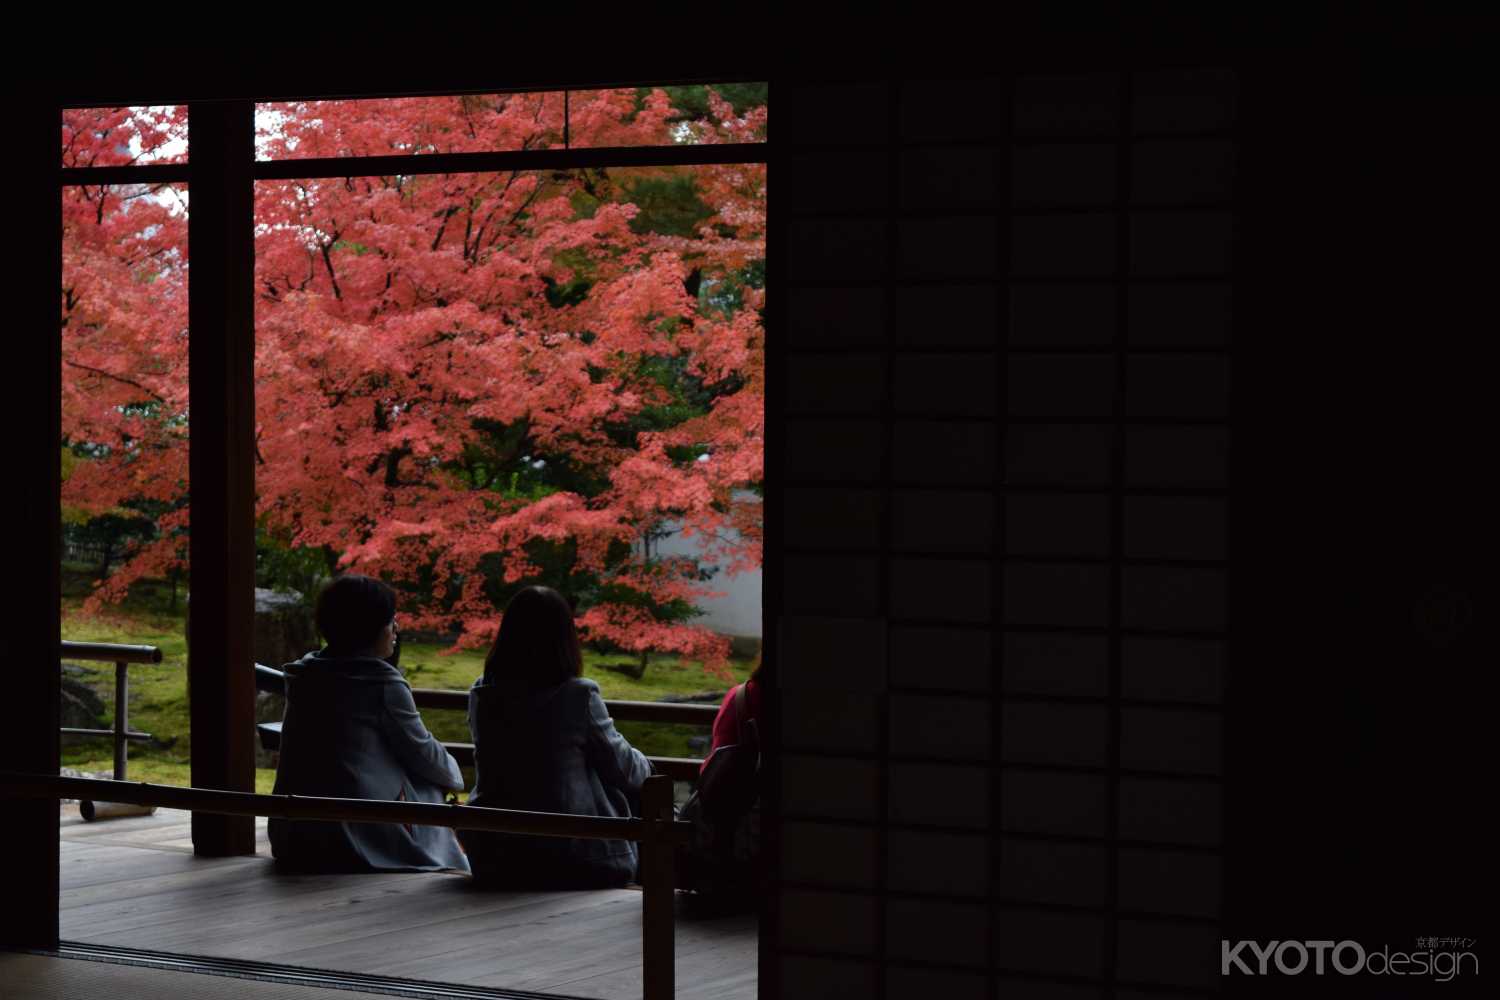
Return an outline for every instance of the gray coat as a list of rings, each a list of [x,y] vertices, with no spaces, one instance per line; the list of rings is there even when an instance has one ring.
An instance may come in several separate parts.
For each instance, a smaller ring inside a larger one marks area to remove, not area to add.
[[[534,693],[506,683],[486,685],[481,677],[469,692],[469,728],[476,747],[476,782],[468,803],[472,805],[607,817],[639,815],[639,790],[652,768],[644,755],[630,746],[614,726],[595,682],[579,677]],[[560,887],[622,884],[635,876],[638,852],[633,841],[536,837],[460,831],[475,875],[510,884]]]
[[[414,704],[410,688],[396,668],[375,657],[331,657],[315,651],[286,666],[286,706],[274,793],[441,803],[446,789],[462,789],[464,779],[456,761],[426,728]],[[468,864],[451,829],[442,827],[273,819],[267,824],[274,857],[290,867],[328,871],[401,871],[455,869],[468,872]]]

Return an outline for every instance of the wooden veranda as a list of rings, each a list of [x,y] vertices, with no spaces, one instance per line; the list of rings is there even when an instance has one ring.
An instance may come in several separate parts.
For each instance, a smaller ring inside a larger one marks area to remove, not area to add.
[[[207,858],[192,853],[190,813],[164,808],[152,816],[83,823],[74,805],[61,810],[61,938],[68,943],[217,959],[252,961],[333,973],[587,997],[639,996],[641,980],[642,899],[638,889],[561,892],[501,892],[476,890],[466,877],[440,874],[292,875],[278,873],[269,854],[264,817],[256,821],[257,852],[250,856]],[[755,914],[689,918],[679,904],[675,940],[677,997],[733,1000],[755,996],[757,932]]]

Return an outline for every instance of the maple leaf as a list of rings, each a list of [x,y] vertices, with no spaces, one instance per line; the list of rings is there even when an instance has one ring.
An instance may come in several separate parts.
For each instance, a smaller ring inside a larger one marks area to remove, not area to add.
[[[463,644],[486,642],[510,591],[531,580],[559,585],[577,601],[584,635],[625,649],[673,652],[722,665],[728,642],[691,623],[693,603],[710,595],[703,562],[734,572],[760,565],[760,504],[743,500],[763,475],[765,166],[725,165],[261,181],[255,186],[257,515],[263,530],[295,548],[328,550],[340,564],[402,583],[403,616],[435,628],[459,628]],[[152,510],[156,529],[90,597],[91,610],[123,598],[134,581],[185,569],[188,487],[187,190],[166,185],[66,187],[63,197],[64,500],[73,521],[125,506]],[[542,148],[563,143],[561,94],[523,94],[365,101],[294,102],[261,107],[259,151],[270,158]],[[750,141],[765,134],[764,107],[735,107],[710,91],[698,117],[684,117],[663,89],[573,93],[568,130],[573,146],[619,146],[682,141]],[[69,110],[63,123],[64,165],[113,164],[169,157],[188,126],[185,108]],[[645,541],[678,524],[702,545],[702,561],[656,558]],[[692,200],[681,209],[631,199],[646,190]]]

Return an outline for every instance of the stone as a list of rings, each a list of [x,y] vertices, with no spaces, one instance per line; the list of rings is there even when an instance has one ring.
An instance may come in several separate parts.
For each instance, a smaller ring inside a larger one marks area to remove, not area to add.
[[[284,665],[319,647],[311,609],[298,592],[256,588],[252,646],[254,662],[279,669]],[[257,691],[255,710],[255,722],[282,721],[285,703],[283,696]],[[261,748],[258,737],[256,743],[256,767],[275,768],[277,755]]]
[[[110,692],[111,700],[108,706],[99,692],[86,680],[92,672],[82,665],[64,662],[62,666],[61,689],[61,726],[68,728],[109,728],[112,715],[112,683]]]
[[[252,649],[255,662],[277,667],[297,659],[320,646],[315,628],[311,609],[300,594],[290,591],[280,592],[263,588],[256,588]]]

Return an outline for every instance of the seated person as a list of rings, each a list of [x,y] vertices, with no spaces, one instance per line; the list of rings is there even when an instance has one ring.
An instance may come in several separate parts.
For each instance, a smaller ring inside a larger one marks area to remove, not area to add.
[[[712,724],[710,748],[700,765],[700,775],[706,767],[713,754],[720,746],[739,744],[743,723],[758,720],[760,715],[761,689],[760,680],[760,663],[758,658],[751,674],[743,684],[731,687],[723,699]],[[742,687],[743,695],[744,719],[740,717],[741,700],[740,693]]]
[[[443,803],[445,790],[463,788],[463,776],[456,761],[422,723],[408,685],[395,665],[398,638],[394,591],[380,580],[347,574],[330,582],[317,597],[316,624],[328,646],[284,667],[286,704],[274,793],[281,794]],[[469,870],[452,829],[441,827],[271,818],[267,827],[273,855],[281,866],[304,871],[396,871]]]
[[[728,690],[713,721],[710,750],[701,765],[699,785],[682,809],[680,818],[692,824],[692,835],[676,850],[677,888],[690,891],[689,904],[702,915],[749,911],[758,904],[759,810],[759,721],[762,704],[761,666],[759,660],[746,682]]]
[[[470,689],[469,725],[476,752],[476,780],[469,805],[607,817],[639,815],[639,790],[652,769],[645,756],[631,746],[615,728],[595,682],[582,678],[582,655],[567,599],[548,587],[529,587],[516,594],[506,609],[482,676]],[[534,888],[586,888],[620,886],[636,877],[638,854],[634,841],[544,837],[463,830],[459,833],[476,879],[499,885]]]

